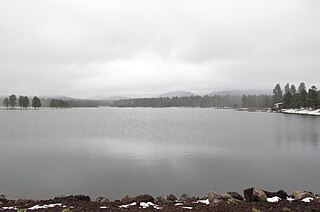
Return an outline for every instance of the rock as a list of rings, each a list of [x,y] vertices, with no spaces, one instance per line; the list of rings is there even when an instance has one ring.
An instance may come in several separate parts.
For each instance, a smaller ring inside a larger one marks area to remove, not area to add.
[[[267,201],[267,197],[265,193],[261,190],[253,187],[251,188],[249,188],[244,190],[244,194],[246,201],[251,202],[260,201],[258,202],[263,202]]]
[[[194,202],[199,200],[199,198],[194,196],[192,196],[191,198],[190,196],[190,201]]]
[[[262,190],[267,196],[269,198],[277,196],[281,198],[281,199],[285,199],[289,196],[288,195],[285,191],[281,190],[280,190],[276,192],[271,192],[264,190]]]
[[[212,191],[209,191],[208,193],[208,197],[210,205],[213,206],[221,201],[218,199],[221,198],[221,195],[218,194]]]
[[[88,202],[91,201],[91,200],[89,196],[81,195],[74,195],[76,196],[70,195],[60,195],[56,197],[55,196],[54,200],[64,202],[71,202],[84,201]]]
[[[120,200],[125,204],[130,204],[134,202],[135,202],[134,197],[129,194],[127,194]]]
[[[238,200],[234,198],[231,198],[227,200],[227,203],[230,205],[237,205],[239,200]]]
[[[227,194],[231,195],[233,198],[238,200],[243,201],[244,199],[239,193],[235,192],[227,192]]]
[[[265,193],[261,190],[256,188],[253,189],[253,194],[255,198],[258,202],[265,202],[267,201],[267,197]]]
[[[189,195],[185,194],[181,194],[179,198],[179,201],[185,201],[190,200],[190,199]]]
[[[107,203],[111,201],[107,198],[103,197],[97,197],[96,200],[96,202],[101,203]]]
[[[137,196],[134,198],[135,202],[139,203],[142,202],[152,202],[153,204],[154,200],[154,199],[151,195],[145,194]]]
[[[312,199],[315,195],[311,192],[309,192],[303,191],[305,192],[299,191],[294,191],[292,194],[292,195],[295,200],[300,200],[308,197],[312,197]]]
[[[244,193],[244,197],[247,202],[254,202],[255,200],[255,199],[253,195],[253,189],[255,188],[251,187],[253,188],[248,188],[243,191]]]
[[[6,200],[6,199],[5,195],[0,195],[0,201],[5,200]]]
[[[227,200],[233,198],[230,194],[226,193],[225,193],[221,194],[221,195],[220,199]]]
[[[161,196],[156,198],[156,199],[158,202],[167,203],[172,201],[168,200],[168,195],[163,195]]]
[[[92,199],[88,196],[82,195],[76,195],[73,197],[77,200],[82,201],[86,201],[90,202],[91,200]]]
[[[177,197],[172,194],[171,193],[168,197],[168,200],[171,201],[176,201],[177,199]]]

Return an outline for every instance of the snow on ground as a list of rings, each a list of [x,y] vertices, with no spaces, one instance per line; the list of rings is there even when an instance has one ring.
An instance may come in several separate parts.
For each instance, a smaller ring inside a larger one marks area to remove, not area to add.
[[[118,206],[121,208],[128,208],[130,206],[135,206],[136,204],[136,202],[133,203],[125,205]]]
[[[188,207],[184,206],[186,207],[182,207],[180,208],[186,209],[190,209],[190,210],[194,208],[190,207]]]
[[[294,199],[291,197],[287,197],[287,201],[292,202]]]
[[[320,109],[315,110],[299,109],[286,109],[282,110],[283,113],[290,114],[294,114],[307,115],[311,115],[320,116]]]
[[[199,200],[195,203],[202,203],[207,205],[211,204],[209,203],[209,199],[205,199],[207,200]]]
[[[144,209],[150,206],[151,206],[156,209],[160,209],[162,208],[157,205],[151,202],[140,202],[140,207],[144,208]],[[118,206],[121,208],[127,208],[131,206],[135,206],[136,204],[136,202],[133,203],[125,205]]]
[[[158,207],[160,206],[155,204],[151,202],[144,203],[146,202],[140,202],[140,207],[145,208],[149,207],[150,206],[151,206],[156,209],[161,209],[161,207]]]
[[[60,203],[56,203],[54,204],[45,205],[39,206],[41,205],[35,205],[32,207],[28,208],[28,210],[33,210],[44,209],[56,207],[59,206],[60,207],[63,205]]]
[[[267,201],[272,203],[277,202],[280,200],[281,200],[281,198],[277,196],[273,196],[275,197],[267,198]]]
[[[314,199],[310,197],[308,197],[303,199],[302,200],[302,201],[308,203],[312,200]]]
[[[17,210],[19,209],[15,206],[11,206],[13,207],[2,207],[2,210]]]

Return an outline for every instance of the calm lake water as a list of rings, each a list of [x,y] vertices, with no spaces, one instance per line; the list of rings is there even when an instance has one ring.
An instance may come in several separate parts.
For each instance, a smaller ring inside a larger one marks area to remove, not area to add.
[[[312,117],[271,113],[254,113],[212,109],[189,109],[167,108],[163,109],[141,108],[89,108],[57,110],[47,109],[22,111],[10,111],[0,110],[0,192],[11,198],[50,198],[60,194],[86,194],[92,197],[103,196],[113,199],[119,198],[128,193],[132,195],[146,193],[154,195],[187,193],[191,195],[201,195],[212,189],[217,192],[236,191],[240,192],[247,187],[255,186],[271,190],[283,189],[289,192],[296,189],[320,192],[320,156],[319,152],[320,132],[320,117]]]

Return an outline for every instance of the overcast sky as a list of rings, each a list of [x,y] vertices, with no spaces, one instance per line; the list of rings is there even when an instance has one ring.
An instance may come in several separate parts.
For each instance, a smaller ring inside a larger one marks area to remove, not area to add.
[[[0,94],[49,95],[64,95],[85,98],[97,95],[123,95],[127,96],[152,95],[175,90],[185,90],[203,93],[222,90],[241,89],[272,89],[277,82],[284,83],[288,82],[297,84],[304,80],[309,87],[312,83],[320,87],[320,1],[270,0],[254,0],[250,1],[228,0],[219,1],[207,0],[110,0],[106,1],[56,0],[0,0]]]

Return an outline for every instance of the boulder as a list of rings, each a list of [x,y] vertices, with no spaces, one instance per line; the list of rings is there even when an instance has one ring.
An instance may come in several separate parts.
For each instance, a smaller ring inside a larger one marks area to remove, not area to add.
[[[190,196],[190,201],[194,202],[199,200],[199,198],[194,196],[192,196],[191,198]]]
[[[179,201],[185,201],[190,200],[190,199],[189,195],[185,194],[181,194],[179,198]]]
[[[261,190],[253,187],[251,188],[249,188],[244,190],[244,194],[246,201],[250,202],[254,202],[258,201],[259,202],[263,202],[267,201],[267,197],[265,193]]]
[[[72,202],[83,201],[87,201],[87,202],[91,201],[90,197],[89,196],[81,195],[74,195],[76,196],[70,195],[60,195],[56,197],[55,196],[54,200],[64,202]]]
[[[134,197],[129,194],[127,194],[123,197],[122,198],[121,200],[123,204],[130,204],[134,202],[135,202],[135,201]]]
[[[208,199],[211,206],[212,204],[212,206],[220,202],[219,198],[221,198],[221,195],[218,194],[212,191],[209,191],[208,194]]]
[[[280,199],[285,199],[289,196],[288,195],[285,191],[281,190],[280,190],[276,192],[270,192],[265,190],[261,190],[267,195],[268,198],[276,197],[275,196],[282,198]]]
[[[96,200],[96,202],[101,203],[107,203],[111,201],[107,198],[103,197],[97,197]]]
[[[314,198],[315,195],[311,192],[301,191],[294,191],[292,194],[293,198],[296,200],[300,200],[305,198],[310,197]]]
[[[171,201],[176,201],[177,199],[177,197],[172,194],[171,193],[168,197],[168,200]]]
[[[82,195],[76,195],[75,194],[74,199],[81,201],[85,201],[90,202],[91,200],[92,199],[88,196]]]
[[[151,195],[145,194],[141,195],[139,195],[134,198],[135,202],[139,202],[137,203],[144,202],[152,202],[153,204],[154,200],[154,199]]]
[[[243,201],[244,199],[239,193],[235,192],[227,192],[227,194],[231,195],[233,198],[238,200]]]
[[[267,196],[262,190],[255,188],[253,190],[253,194],[255,198],[258,202],[266,202],[267,200]]]
[[[168,195],[163,195],[159,197],[156,198],[157,203],[158,202],[167,203],[176,201],[178,199],[172,194]]]
[[[255,201],[255,197],[253,195],[253,189],[255,188],[251,187],[253,188],[248,188],[243,191],[244,193],[244,197],[247,202],[253,202]]]
[[[227,200],[233,198],[230,194],[226,193],[225,193],[221,194],[221,195],[220,199]]]

